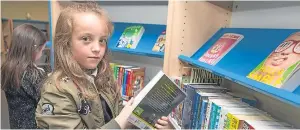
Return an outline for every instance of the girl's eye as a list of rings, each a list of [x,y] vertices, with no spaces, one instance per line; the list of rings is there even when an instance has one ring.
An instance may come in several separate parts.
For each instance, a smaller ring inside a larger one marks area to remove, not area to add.
[[[105,39],[100,39],[99,42],[101,44],[106,44],[107,42],[107,40]]]
[[[89,37],[84,36],[83,38],[82,36],[82,40],[86,42],[87,42],[91,40]]]

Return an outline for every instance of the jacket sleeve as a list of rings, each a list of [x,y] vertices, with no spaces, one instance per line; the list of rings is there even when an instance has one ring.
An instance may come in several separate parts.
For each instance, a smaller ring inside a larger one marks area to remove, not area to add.
[[[123,100],[121,94],[119,94],[117,100],[118,98],[117,103],[118,107],[117,105],[118,109],[116,116],[117,114],[118,116],[124,107],[123,102]]]
[[[115,119],[113,119],[107,123],[100,128],[101,129],[121,129],[121,128],[117,122],[116,123]]]
[[[77,107],[75,102],[71,95],[66,92],[62,92],[57,89],[56,86],[50,84],[46,84],[48,85],[45,85],[41,92],[41,98],[37,106],[36,113],[36,118],[37,126],[38,128],[57,129],[57,128],[62,129],[80,129],[85,128],[85,126],[81,120],[80,116],[77,112]]]

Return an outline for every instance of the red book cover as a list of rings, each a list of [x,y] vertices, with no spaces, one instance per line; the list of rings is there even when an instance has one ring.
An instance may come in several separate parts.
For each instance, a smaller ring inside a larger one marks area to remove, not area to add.
[[[218,40],[203,56],[199,58],[199,61],[212,65],[214,65],[230,51],[238,42],[242,40],[244,36],[240,34],[230,33],[225,33],[222,37],[218,39]]]
[[[244,121],[242,128],[242,130],[255,130],[254,127],[253,127],[246,122]]]
[[[129,95],[129,91],[131,84],[131,79],[132,73],[131,75],[132,71],[131,69],[127,71],[129,72],[128,73],[126,87],[126,95],[127,97],[131,96]],[[128,99],[129,101],[129,98]]]

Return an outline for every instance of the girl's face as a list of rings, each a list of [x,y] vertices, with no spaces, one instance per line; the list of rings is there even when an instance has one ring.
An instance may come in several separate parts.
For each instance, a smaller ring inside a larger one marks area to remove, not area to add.
[[[43,51],[45,48],[46,44],[45,44],[41,46],[35,54],[34,56],[35,62],[39,60],[41,58]]]
[[[83,13],[78,13],[74,14],[74,24],[72,32],[71,46],[71,50],[73,55],[73,57],[83,69],[95,69],[105,54],[106,50],[108,34],[108,30],[107,26],[106,21],[99,16],[93,13],[90,13],[87,12]]]

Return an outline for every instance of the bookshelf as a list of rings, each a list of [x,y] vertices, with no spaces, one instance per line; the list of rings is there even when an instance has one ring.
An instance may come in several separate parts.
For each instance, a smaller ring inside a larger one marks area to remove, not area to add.
[[[269,55],[274,48],[292,32],[299,31],[299,15],[293,12],[300,8],[300,2],[247,2],[241,1],[237,2],[223,1],[206,2],[202,1],[174,1],[170,0],[168,7],[167,40],[164,62],[164,72],[170,76],[180,76],[182,72],[182,68],[187,65],[192,65],[209,71],[222,77],[226,80],[222,86],[227,87],[234,91],[240,91],[255,96],[260,102],[259,108],[269,113],[276,118],[289,123],[300,129],[300,125],[295,121],[300,118],[300,105],[298,92],[293,93],[280,89],[275,88],[253,80],[248,79],[246,76],[265,58]],[[246,38],[231,50],[217,65],[213,66],[198,61],[198,59],[203,53],[207,51],[210,46],[225,32],[236,32],[244,34]],[[262,43],[269,40],[267,45]],[[291,20],[286,21],[287,18]]]
[[[222,28],[211,37],[196,53],[189,57],[182,55],[178,56],[180,60],[190,63],[198,67],[203,68],[231,81],[238,83],[247,87],[255,90],[272,96],[278,99],[296,106],[300,106],[300,100],[299,102],[300,94],[297,90],[293,93],[264,84],[247,78],[247,75],[267,57],[282,41],[292,33],[300,30],[294,29],[260,29],[238,28]],[[244,35],[243,40],[239,43],[224,57],[214,66],[206,64],[197,60],[225,33],[236,33]],[[253,39],[261,39],[258,41]]]
[[[109,42],[109,49],[114,52],[119,52],[136,55],[154,57],[159,58],[163,58],[164,54],[163,52],[156,52],[152,51],[152,49],[159,35],[165,30],[166,30],[166,25],[152,24],[131,23],[119,22],[114,22],[114,32]],[[137,25],[142,25],[145,29],[145,31],[143,35],[136,48],[135,49],[121,48],[116,47],[117,45],[117,43],[123,32],[126,27],[130,26],[134,26]]]
[[[222,86],[230,88],[230,90],[244,93],[256,97],[259,101],[258,107],[280,120],[291,124],[300,129],[300,126],[297,121],[300,117],[299,104],[298,96],[263,84],[255,81],[250,80],[245,77],[246,73],[251,70],[270,52],[271,48],[268,51],[261,47],[261,52],[252,57],[248,54],[247,57],[254,58],[250,61],[246,61],[239,53],[250,53],[257,46],[251,45],[252,49],[248,49],[251,42],[245,42],[243,46],[227,55],[231,57],[222,59],[223,64],[218,65],[214,67],[198,62],[197,58],[206,51],[218,36],[227,31],[234,31],[246,33],[252,36],[265,36],[272,37],[268,29],[272,30],[276,35],[274,36],[278,41],[288,34],[289,29],[299,29],[299,13],[295,13],[299,10],[299,2],[270,2],[222,1],[212,1],[208,2],[202,1],[181,1],[169,0],[168,3],[162,2],[155,3],[154,6],[158,6],[158,8],[151,7],[147,10],[145,6],[152,6],[150,2],[131,2],[127,1],[109,2],[99,2],[102,7],[107,10],[112,17],[112,20],[117,23],[115,33],[110,42],[110,49],[112,50],[113,60],[131,65],[146,66],[146,75],[150,73],[154,75],[163,67],[163,71],[170,77],[176,77],[181,76],[184,66],[191,65],[208,70],[220,76],[223,76],[225,81]],[[167,31],[167,38],[165,52],[163,56],[149,52],[134,51],[127,49],[117,49],[113,47],[123,29],[117,27],[119,23],[121,26],[133,23],[147,24],[148,26],[166,25]],[[60,2],[50,1],[50,5],[52,36],[54,31],[57,18],[60,10],[64,4],[69,4],[69,2]],[[262,35],[253,35],[259,31]],[[245,68],[234,68],[239,65]],[[153,76],[149,75],[146,78],[151,79]],[[244,62],[238,64],[236,60]],[[226,65],[230,63],[234,66]]]

